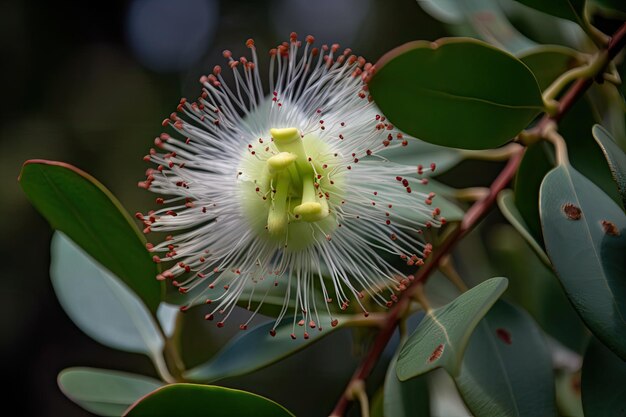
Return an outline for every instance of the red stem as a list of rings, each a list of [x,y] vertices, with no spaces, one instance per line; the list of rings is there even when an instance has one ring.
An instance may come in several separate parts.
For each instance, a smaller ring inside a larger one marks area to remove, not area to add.
[[[460,226],[448,236],[433,254],[430,260],[419,270],[410,286],[402,293],[398,302],[388,313],[385,322],[374,343],[366,356],[355,371],[345,390],[331,414],[332,417],[339,417],[343,416],[351,403],[350,389],[357,381],[363,381],[369,376],[393,334],[403,313],[418,290],[419,285],[425,283],[430,275],[438,266],[440,262],[454,247],[463,237],[469,233],[490,210],[494,206],[498,193],[503,190],[514,177],[521,162],[525,149],[521,148],[512,155],[507,164],[490,186],[488,195],[473,204],[465,214]],[[558,122],[573,105],[586,91],[593,83],[593,78],[584,78],[576,81],[566,92],[561,99],[557,113],[551,117],[546,115],[539,121],[538,126],[544,126],[551,121]],[[626,22],[613,35],[607,47],[608,60],[612,59],[626,45]]]

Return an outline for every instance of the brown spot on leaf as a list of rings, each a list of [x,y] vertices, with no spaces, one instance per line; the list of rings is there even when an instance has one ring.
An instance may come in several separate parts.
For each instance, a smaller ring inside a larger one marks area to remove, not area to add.
[[[439,344],[435,350],[433,351],[428,360],[429,363],[431,363],[435,361],[440,358],[444,350],[444,344]]]
[[[582,212],[580,208],[571,203],[567,203],[562,206],[562,209],[568,219],[573,220],[578,220],[582,217]]]
[[[508,345],[512,345],[512,341],[510,332],[503,328],[497,328],[496,330],[496,334],[498,338]]]
[[[613,222],[607,220],[603,220],[602,219],[601,224],[605,233],[606,234],[612,236],[618,236],[621,234],[620,233],[617,227]]]

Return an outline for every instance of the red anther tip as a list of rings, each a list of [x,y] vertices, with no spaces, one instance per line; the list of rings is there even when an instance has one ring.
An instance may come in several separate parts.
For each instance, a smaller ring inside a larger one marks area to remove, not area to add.
[[[269,331],[269,334],[273,337],[277,336],[276,335],[276,333],[275,329],[273,329]]]
[[[228,50],[224,50],[222,53],[223,57],[229,59],[232,57],[232,52]]]
[[[224,323],[225,322],[221,321],[217,323],[217,327],[220,328],[224,327]]]
[[[162,262],[160,261],[162,260],[158,257],[160,256],[154,255],[152,258],[153,262],[158,263]]]
[[[206,315],[205,316],[205,320],[207,320],[212,321],[214,318],[213,314],[208,314]]]
[[[296,336],[293,332],[291,335],[290,333],[290,337],[294,340],[296,340]]]
[[[336,327],[338,325],[338,321],[337,319],[333,319],[331,322],[331,326],[334,327]]]
[[[246,47],[251,48],[253,48],[255,45],[254,40],[251,38],[247,40],[245,44],[246,44]]]

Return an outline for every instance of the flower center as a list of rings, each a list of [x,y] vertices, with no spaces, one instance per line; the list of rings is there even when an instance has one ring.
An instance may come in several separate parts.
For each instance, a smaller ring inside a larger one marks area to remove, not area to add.
[[[241,167],[244,210],[254,229],[260,234],[277,241],[284,241],[286,248],[299,249],[315,241],[322,232],[327,239],[336,226],[335,216],[331,214],[330,206],[334,203],[340,203],[340,193],[343,175],[334,169],[337,164],[332,162],[337,156],[331,152],[329,146],[314,135],[306,135],[302,138],[297,128],[273,128],[269,130],[272,138],[272,145],[267,145],[260,139],[258,144],[249,146],[249,153],[244,159]]]

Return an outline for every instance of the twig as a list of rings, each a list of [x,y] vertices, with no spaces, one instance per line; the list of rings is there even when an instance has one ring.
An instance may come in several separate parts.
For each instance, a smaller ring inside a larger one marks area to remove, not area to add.
[[[474,228],[487,212],[494,206],[499,192],[505,188],[515,175],[521,162],[524,151],[523,147],[512,154],[507,164],[490,186],[489,193],[482,199],[473,204],[466,213],[459,227],[450,233],[438,249],[434,252],[429,261],[418,271],[413,282],[400,296],[398,302],[388,313],[387,318],[368,353],[354,372],[346,390],[340,398],[331,414],[334,417],[343,417],[352,400],[352,387],[363,384],[373,369],[393,334],[403,313],[418,290],[421,284],[425,283],[432,272],[436,269],[443,258],[448,255],[457,243]],[[550,123],[560,121],[578,99],[583,95],[593,82],[593,77],[599,73],[583,79],[579,79],[569,88],[560,101],[556,112],[552,115],[545,115],[534,129],[541,131]],[[626,22],[611,37],[606,50],[607,63],[623,48],[626,41]],[[604,66],[598,69],[603,71]]]

